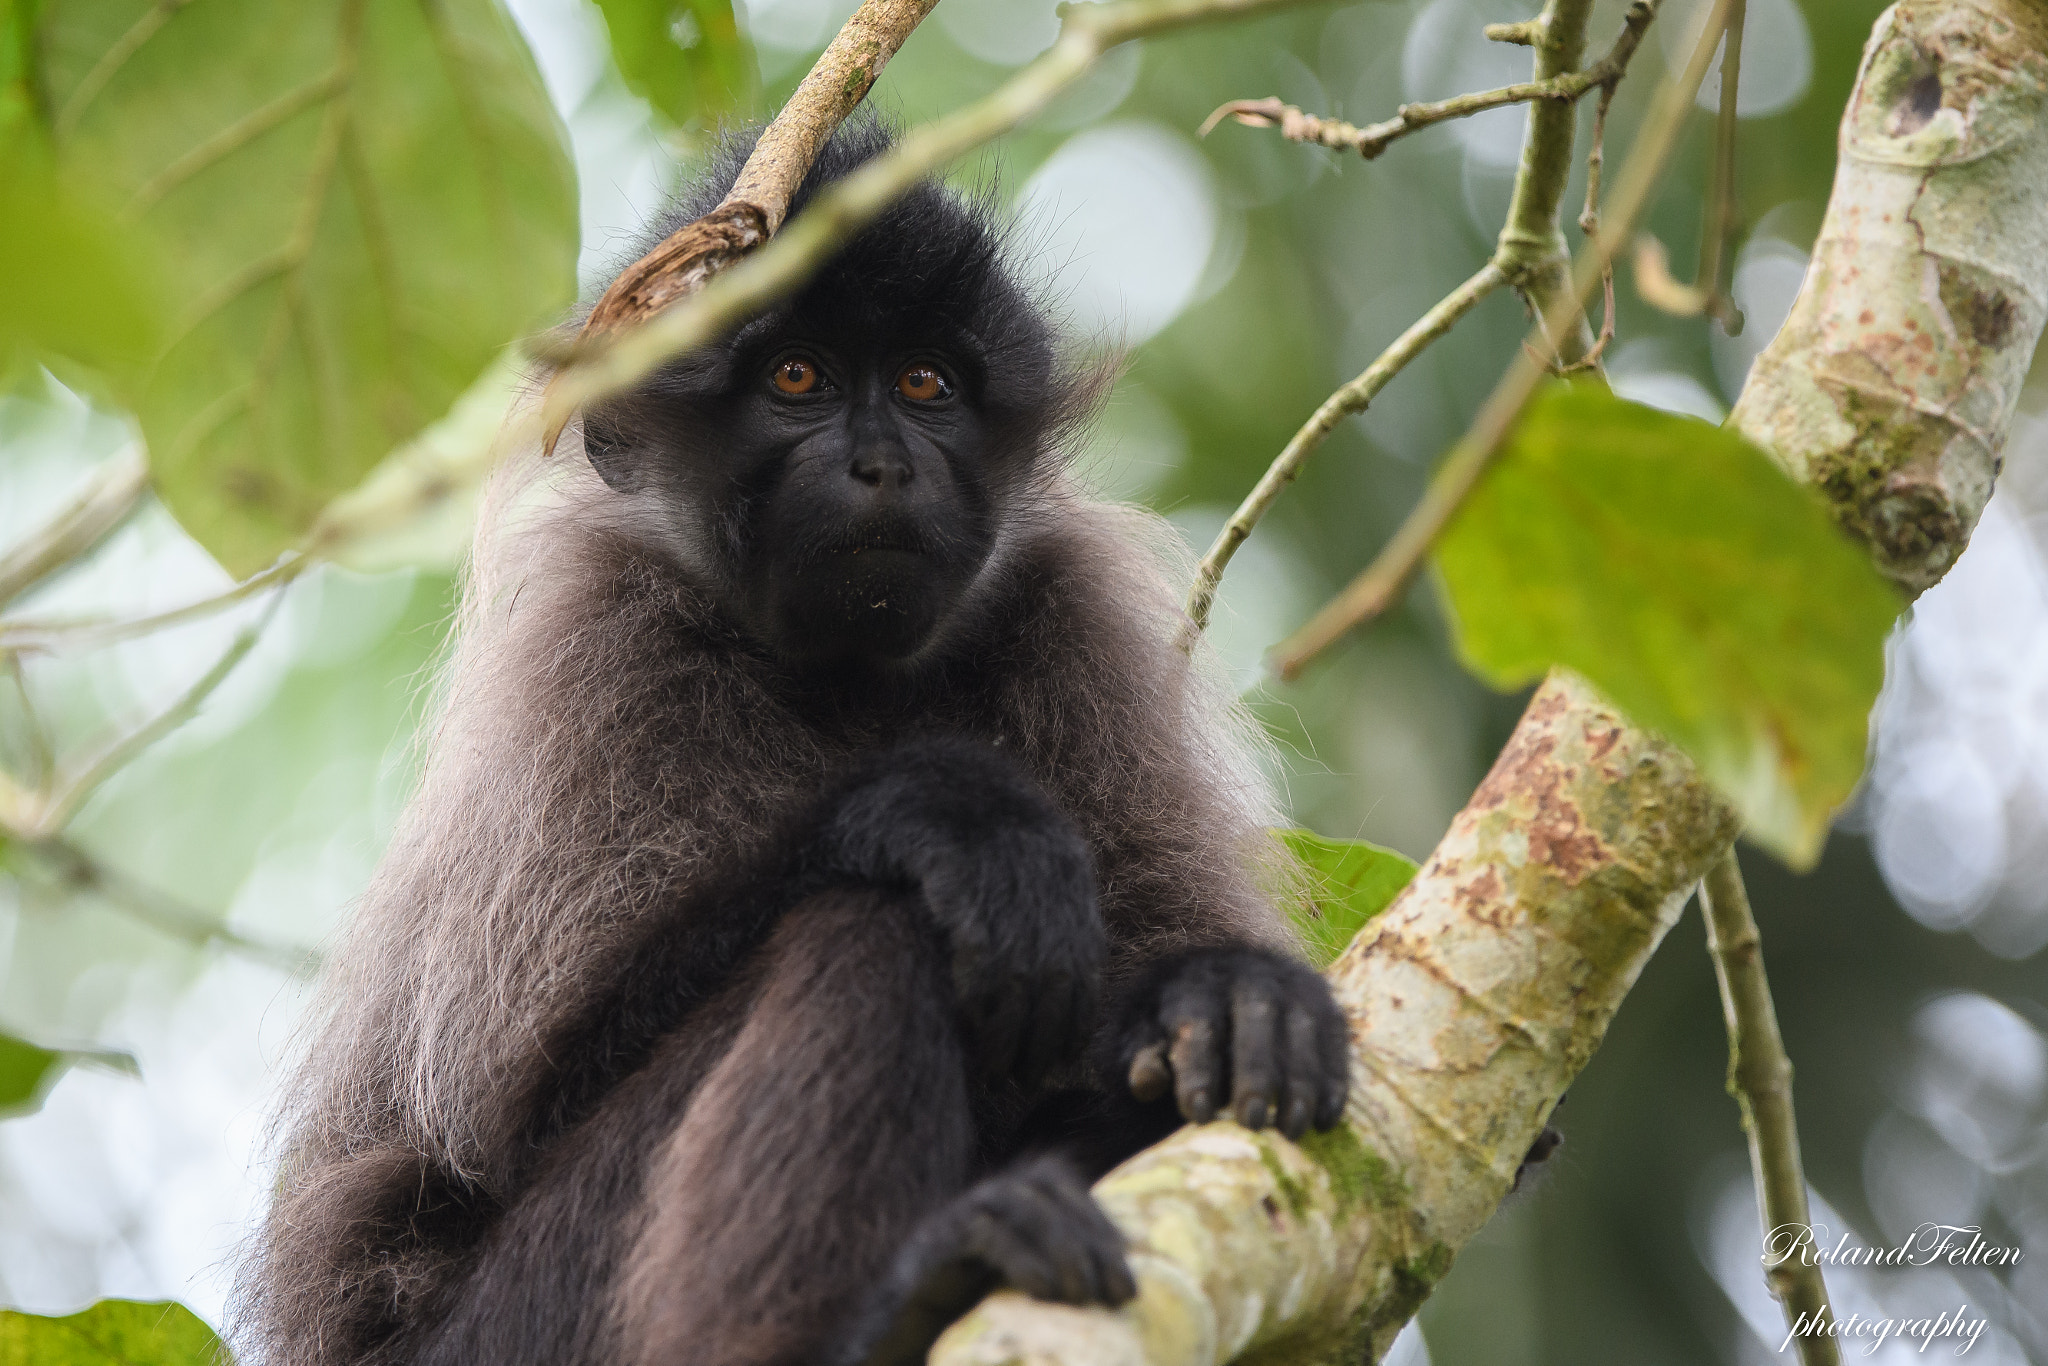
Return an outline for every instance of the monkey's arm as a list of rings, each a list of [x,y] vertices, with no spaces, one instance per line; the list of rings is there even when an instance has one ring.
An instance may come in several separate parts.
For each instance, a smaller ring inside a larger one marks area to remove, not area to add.
[[[878,753],[839,778],[739,873],[651,921],[636,942],[620,953],[613,983],[548,1043],[556,1085],[535,1116],[536,1149],[580,1119],[670,1031],[724,986],[785,915],[814,892],[837,886],[883,886],[915,890],[948,951],[956,998],[991,1074],[1031,1080],[1081,1053],[1094,1015],[1106,950],[1088,846],[1069,820],[1022,772],[992,748],[970,740],[927,737]]]

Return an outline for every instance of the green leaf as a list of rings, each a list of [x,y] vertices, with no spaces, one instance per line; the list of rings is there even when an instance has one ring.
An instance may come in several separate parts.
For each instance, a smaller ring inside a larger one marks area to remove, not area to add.
[[[548,320],[573,296],[579,215],[566,140],[523,41],[497,0],[217,0],[178,6],[147,0],[43,0],[39,79],[61,168],[94,172],[131,218],[153,232],[165,249],[172,338],[137,404],[159,493],[182,524],[238,576],[266,565],[300,536],[330,498],[354,486],[389,450],[437,418],[509,342]]]
[[[754,101],[757,71],[754,55],[736,20],[731,0],[596,0],[610,34],[614,60],[626,85],[677,127],[695,127],[715,122],[720,116],[747,112]]]
[[[1437,560],[1463,660],[1497,688],[1534,682],[1554,664],[1577,670],[1637,721],[1674,739],[1741,811],[1752,837],[1799,869],[1816,861],[1831,816],[1858,781],[1865,755],[1868,715],[1883,681],[1883,644],[1902,603],[1816,499],[1735,432],[1618,399],[1592,388],[1559,386],[1540,393],[1439,546]]]
[[[0,1033],[0,1119],[17,1117],[35,1112],[60,1074],[72,1064],[84,1063],[138,1077],[140,1071],[131,1055],[107,1050],[79,1049],[46,1049],[5,1033]]]
[[[174,1302],[103,1300],[83,1311],[64,1317],[50,1317],[0,1310],[0,1366],[213,1366],[230,1360],[223,1345],[205,1323],[185,1307]]]
[[[41,1048],[0,1032],[0,1117],[10,1117],[33,1112],[40,1104],[48,1085],[66,1064],[66,1057],[58,1051]]]
[[[121,391],[130,388],[159,341],[161,327],[153,279],[142,264],[149,254],[133,234],[123,234],[103,208],[60,181],[40,130],[0,92],[0,379],[33,362],[65,357],[107,374]]]
[[[1382,911],[1412,878],[1418,866],[1399,852],[1367,842],[1328,839],[1303,828],[1280,830],[1280,839],[1306,870],[1307,898],[1296,910],[1295,920],[1317,968],[1327,966],[1348,944],[1368,919]]]

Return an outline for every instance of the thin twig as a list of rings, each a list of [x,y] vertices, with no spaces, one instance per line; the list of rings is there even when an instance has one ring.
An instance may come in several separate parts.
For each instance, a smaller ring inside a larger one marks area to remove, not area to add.
[[[1732,0],[1723,48],[1713,172],[1702,234],[1700,262],[1696,277],[1699,286],[1706,294],[1705,311],[1719,322],[1728,336],[1740,335],[1744,318],[1727,291],[1723,268],[1738,216],[1738,190],[1735,179],[1735,153],[1739,118],[1738,97],[1741,51],[1747,0]]]
[[[1806,1244],[1793,1235],[1811,1225],[1792,1097],[1793,1069],[1782,1040],[1762,956],[1760,939],[1732,845],[1707,873],[1700,898],[1729,1040],[1728,1090],[1740,1107],[1763,1224],[1765,1278],[1794,1331],[1803,1366],[1838,1366],[1840,1355],[1836,1339],[1825,1330],[1833,1318],[1820,1265],[1797,1253]]]
[[[695,294],[633,328],[583,348],[552,381],[538,418],[540,434],[557,429],[580,407],[633,385],[666,361],[704,343],[800,287],[834,251],[921,179],[1033,116],[1093,67],[1103,53],[1126,42],[1207,21],[1269,12],[1303,0],[1112,0],[1108,3],[1066,5],[1059,37],[1053,46],[984,98],[908,133],[893,148],[822,191],[769,242],[710,279]]]
[[[1410,326],[1361,373],[1330,395],[1295,433],[1221,531],[1200,564],[1185,607],[1189,622],[1188,639],[1206,628],[1217,588],[1231,557],[1283,491],[1296,478],[1311,455],[1343,419],[1363,410],[1388,382],[1486,296],[1507,283],[1505,275],[1490,261]]]
[[[1611,82],[1602,87],[1596,110],[1587,160],[1587,177],[1584,206],[1577,222],[1582,233],[1588,240],[1597,235],[1600,227],[1599,203],[1604,163],[1604,144],[1606,124],[1617,85]]]
[[[1363,126],[1309,114],[1274,97],[1228,102],[1214,111],[1199,129],[1204,136],[1226,117],[1252,127],[1277,127],[1286,140],[1316,144],[1335,150],[1355,151],[1368,160],[1378,157],[1396,139],[1434,124],[1466,117],[1504,106],[1535,101],[1574,102],[1593,89],[1606,87],[1625,73],[1659,0],[1639,0],[1628,12],[1622,31],[1607,54],[1591,66],[1549,78],[1518,83],[1488,91],[1463,94],[1442,100],[1399,105],[1393,118]],[[1490,26],[1487,37],[1532,46],[1539,44],[1542,24],[1526,26]]]
[[[937,0],[863,0],[755,143],[731,190],[712,211],[681,227],[620,273],[583,323],[579,340],[588,340],[643,320],[690,292],[740,256],[774,235],[786,218],[790,202],[822,146],[867,93],[885,65]]]
[[[1293,679],[1313,659],[1355,627],[1376,617],[1397,599],[1448,522],[1478,482],[1523,407],[1544,376],[1544,367],[1525,353],[1518,353],[1480,410],[1468,432],[1449,453],[1415,509],[1373,563],[1338,596],[1274,651],[1274,667],[1282,679]],[[1611,265],[1615,255],[1647,206],[1651,192],[1677,143],[1683,122],[1723,30],[1731,0],[1716,0],[1708,25],[1681,76],[1661,83],[1649,114],[1621,172],[1606,220],[1574,270],[1570,290],[1552,302],[1532,340],[1538,343],[1574,324],[1583,302]]]
[[[298,977],[311,977],[318,969],[320,956],[316,951],[274,944],[242,934],[208,915],[111,868],[72,841],[59,838],[19,845],[45,867],[66,890],[101,895],[111,907],[161,932],[197,946],[213,944]]]
[[[55,768],[55,759],[48,732],[43,723],[27,681],[20,657],[12,652],[0,652],[0,659],[15,689],[21,710],[24,735],[24,760],[27,766],[26,782],[32,789],[41,790],[50,780]]]
[[[282,593],[273,599],[260,618],[240,631],[212,667],[162,712],[114,742],[79,769],[76,775],[61,783],[34,814],[32,824],[17,833],[32,841],[49,839],[62,831],[86,799],[101,785],[143,751],[189,720],[253,647],[282,601]]]
[[[92,648],[151,633],[211,615],[266,590],[286,586],[316,561],[307,555],[296,553],[222,592],[170,610],[138,618],[21,618],[0,621],[0,651],[27,653],[49,652],[59,648]]]
[[[0,557],[0,608],[52,574],[88,552],[125,521],[139,505],[148,483],[147,464],[138,448],[124,452],[98,469],[86,489],[21,543]]]
[[[1541,305],[1533,292],[1550,254],[1569,264],[1554,221],[1561,182],[1555,194],[1524,192],[1524,181],[1557,170],[1555,158],[1525,156],[1517,175],[1517,193],[1492,260],[1415,323],[1361,375],[1332,394],[1297,432],[1222,530],[1201,563],[1190,591],[1180,643],[1185,650],[1206,627],[1220,579],[1236,550],[1338,422],[1363,408],[1394,375],[1486,295],[1503,284],[1516,284],[1540,319]],[[1578,60],[1590,0],[1549,0],[1541,18],[1529,24],[1528,44],[1537,49],[1535,64],[1539,78],[1567,69]],[[1612,84],[1654,12],[1657,0],[1639,0],[1627,16],[1625,32],[1636,34],[1624,52]],[[1540,127],[1536,111],[1531,110],[1529,140],[1555,136],[1558,129]],[[1229,105],[1202,127],[1206,133]]]

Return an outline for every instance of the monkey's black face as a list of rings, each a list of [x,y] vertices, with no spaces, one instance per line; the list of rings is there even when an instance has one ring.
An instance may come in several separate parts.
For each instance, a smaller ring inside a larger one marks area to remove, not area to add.
[[[737,584],[749,624],[781,653],[798,658],[899,660],[917,654],[957,607],[991,551],[997,495],[1010,472],[989,440],[981,404],[961,361],[930,346],[876,344],[866,339],[812,337],[772,328],[740,373],[746,380],[727,431],[735,466],[732,548],[739,557]]]
[[[738,626],[784,659],[801,664],[904,664],[932,656],[976,598],[976,586],[1027,501],[1053,431],[1072,402],[1055,363],[1050,328],[1001,269],[994,238],[978,212],[936,187],[924,187],[852,244],[800,296],[717,345],[675,362],[636,392],[585,414],[585,450],[607,484],[627,497],[644,536],[708,589]]]
[[[967,338],[907,329],[849,331],[800,316],[770,318],[743,331],[727,355],[665,375],[647,390],[586,420],[586,446],[600,475],[639,504],[636,512],[749,634],[786,659],[801,663],[898,662],[914,658],[943,633],[990,558],[1002,516],[1033,461],[1035,441],[1006,440],[992,420],[986,364]]]

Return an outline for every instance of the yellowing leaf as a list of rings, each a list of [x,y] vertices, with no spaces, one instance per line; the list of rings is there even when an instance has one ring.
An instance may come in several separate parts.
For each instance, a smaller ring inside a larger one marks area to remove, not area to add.
[[[1735,432],[1621,400],[1588,387],[1554,386],[1538,396],[1439,546],[1437,561],[1463,660],[1497,688],[1520,687],[1560,664],[1582,674],[1638,722],[1662,732],[1683,747],[1743,814],[1750,836],[1798,868],[1816,860],[1830,819],[1862,773],[1869,713],[1883,680],[1883,642],[1902,604],[1817,501]]]

